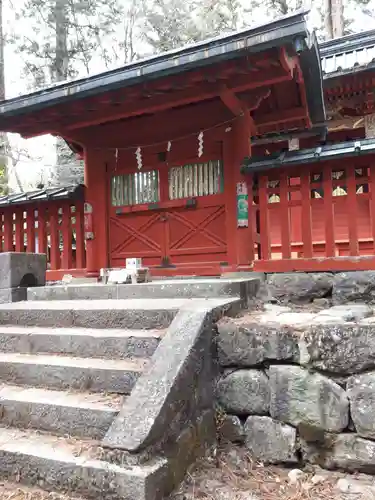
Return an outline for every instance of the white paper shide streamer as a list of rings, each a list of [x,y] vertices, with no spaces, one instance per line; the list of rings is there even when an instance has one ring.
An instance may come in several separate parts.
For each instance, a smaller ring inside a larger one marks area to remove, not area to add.
[[[141,147],[138,147],[135,153],[136,158],[137,162],[138,170],[141,170],[143,165],[142,158],[142,156]]]
[[[198,135],[198,155],[199,159],[203,154],[204,148],[204,133],[202,130]]]

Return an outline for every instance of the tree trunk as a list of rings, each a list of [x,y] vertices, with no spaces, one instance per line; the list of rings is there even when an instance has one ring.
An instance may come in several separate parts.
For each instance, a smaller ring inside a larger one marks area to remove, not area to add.
[[[343,36],[344,34],[344,16],[343,5],[342,0],[325,0],[325,27],[326,35],[327,39],[331,39]]]
[[[54,72],[53,77],[55,82],[60,82],[68,79],[69,60],[68,47],[68,19],[67,8],[68,0],[55,0],[54,16],[55,20],[55,49]],[[76,157],[69,149],[63,138],[56,138],[56,164],[55,171],[52,177],[54,184],[58,185],[68,183],[69,173],[69,168],[67,165],[67,158],[73,163]]]
[[[8,190],[8,159],[7,154],[9,150],[9,143],[8,138],[6,133],[2,132],[0,134],[0,188],[1,194],[7,194]],[[5,42],[4,38],[3,27],[3,0],[0,0],[0,101],[5,100],[5,72],[4,49]]]
[[[324,22],[325,26],[326,38],[328,39],[332,39],[334,38],[333,29],[333,25],[332,20],[333,22],[332,15],[332,0],[325,0],[324,4],[325,6],[325,17]]]
[[[334,38],[342,37],[344,34],[344,11],[343,4],[342,0],[332,0],[332,13],[333,23],[332,21],[333,27],[333,34]]]
[[[66,10],[67,6],[67,0],[56,0],[54,13],[55,21],[56,36],[55,41],[56,45],[55,54],[54,82],[59,82],[67,79],[68,75],[68,61],[67,38],[67,14]]]

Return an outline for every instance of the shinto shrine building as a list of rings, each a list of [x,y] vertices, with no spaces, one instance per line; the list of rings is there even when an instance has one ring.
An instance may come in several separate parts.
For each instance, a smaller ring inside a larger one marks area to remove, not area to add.
[[[375,43],[375,31],[354,35],[319,45],[306,26],[305,13],[298,13],[269,23],[134,63],[100,75],[62,84],[24,96],[4,101],[0,104],[0,129],[27,138],[47,134],[62,137],[85,162],[85,189],[60,188],[0,198],[2,251],[48,251],[50,279],[57,279],[63,274],[97,276],[101,268],[123,266],[127,257],[140,257],[155,275],[217,275],[227,271],[253,270],[270,271],[375,268]],[[88,225],[83,228],[83,201],[86,207]]]

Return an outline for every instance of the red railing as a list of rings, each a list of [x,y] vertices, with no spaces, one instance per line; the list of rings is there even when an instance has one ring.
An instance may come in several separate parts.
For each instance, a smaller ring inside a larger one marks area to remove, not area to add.
[[[283,170],[278,169],[266,171],[255,175],[258,180],[255,184],[253,207],[257,220],[254,270],[268,272],[332,270],[342,270],[375,269],[375,158],[363,159],[359,157],[330,162],[325,162],[299,166]]]
[[[64,274],[83,275],[86,267],[86,255],[83,224],[83,202],[79,201],[63,200],[59,201],[52,201],[36,205],[32,204],[14,204],[0,209],[1,230],[0,235],[0,251],[5,253],[9,251],[47,253],[48,263],[47,280],[61,279]]]

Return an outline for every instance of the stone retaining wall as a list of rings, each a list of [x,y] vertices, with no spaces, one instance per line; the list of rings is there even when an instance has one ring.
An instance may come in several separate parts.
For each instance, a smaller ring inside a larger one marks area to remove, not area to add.
[[[360,301],[370,303],[375,303],[375,271],[355,271],[351,272],[331,273],[326,272],[322,273],[286,273],[270,274],[265,277],[265,299],[272,299],[281,303],[286,303],[290,302],[298,304],[309,303],[317,299],[327,298],[335,304],[341,304]]]
[[[222,373],[216,386],[216,396],[219,408],[219,428],[223,439],[244,444],[255,458],[266,463],[313,463],[330,469],[338,468],[375,474],[375,316],[372,307],[365,304],[350,304],[319,310],[294,309],[267,304],[264,312],[254,312],[235,319],[223,318],[218,324],[218,354]]]

